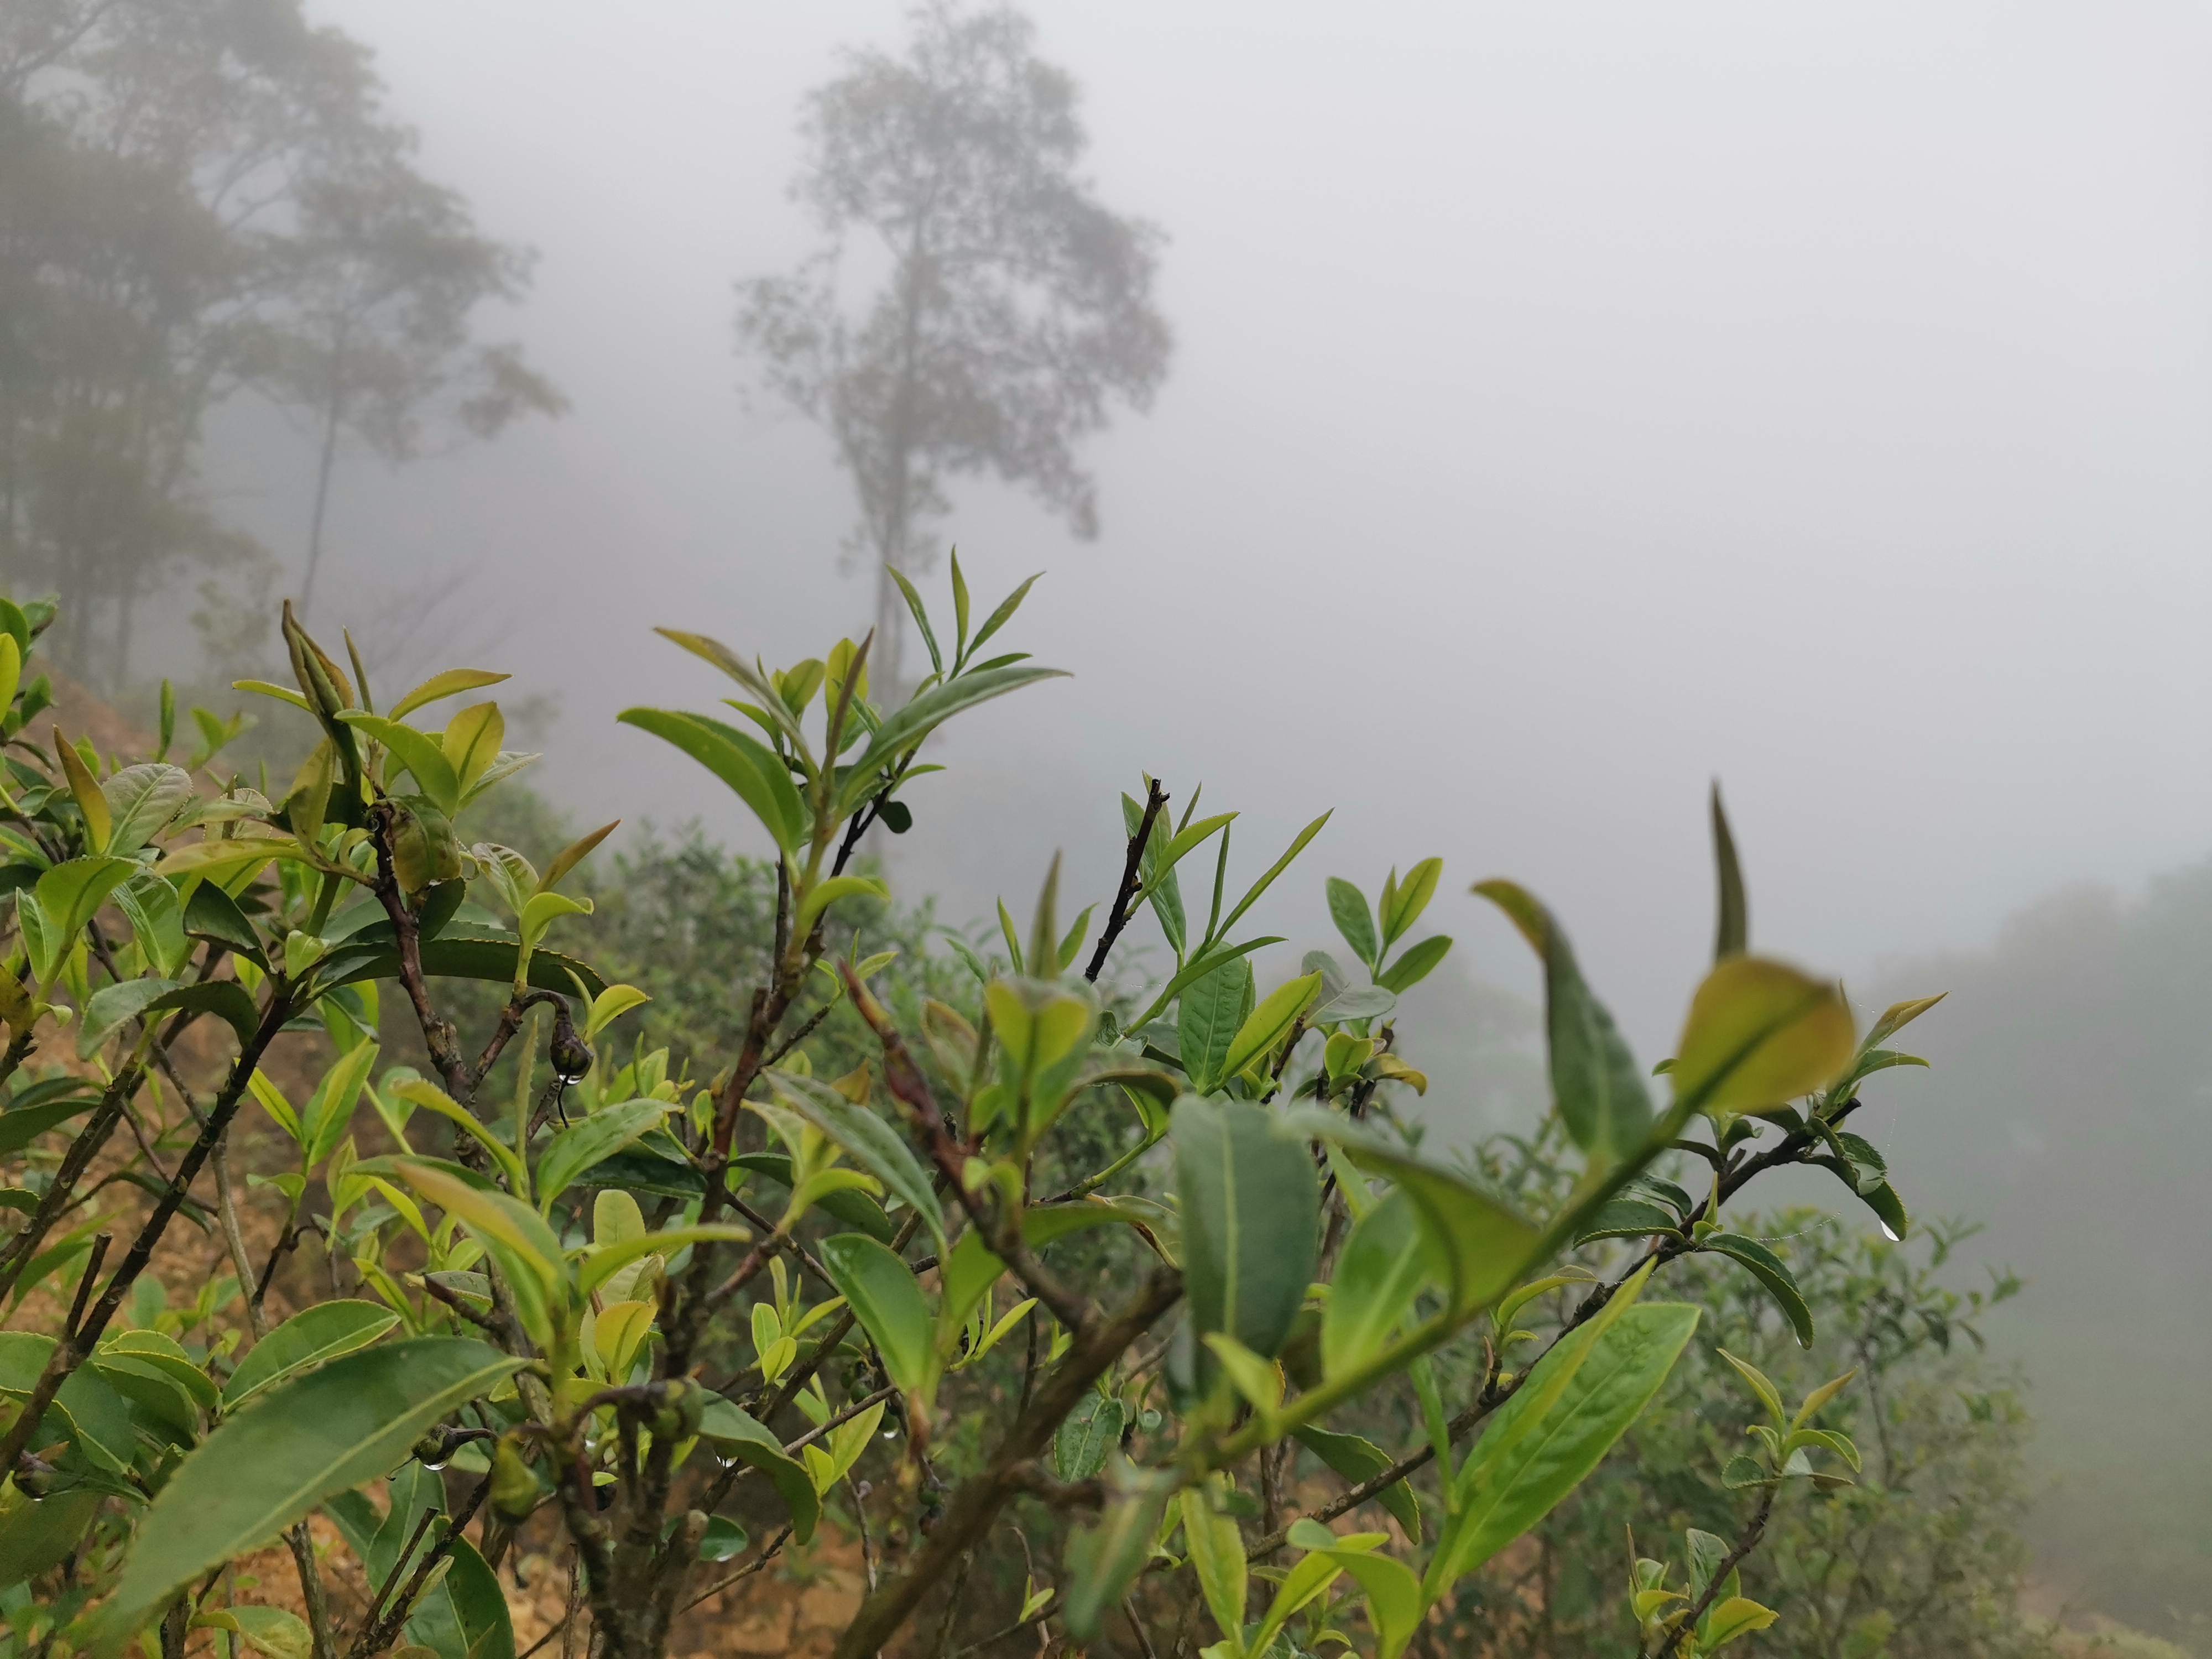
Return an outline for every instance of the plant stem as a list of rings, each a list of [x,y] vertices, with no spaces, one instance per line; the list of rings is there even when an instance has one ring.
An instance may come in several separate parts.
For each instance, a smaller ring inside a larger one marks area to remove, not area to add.
[[[1124,872],[1102,934],[1083,977],[1094,984],[1103,970],[1112,947],[1134,914],[1133,898],[1139,881],[1143,853],[1155,823],[1170,798],[1156,779],[1147,779],[1147,801],[1138,829],[1128,839]]]
[[[1735,1546],[1713,1571],[1704,1592],[1669,1627],[1658,1649],[1640,1654],[1638,1659],[1668,1659],[1718,1597],[1728,1579],[1759,1541],[1772,1511],[1778,1489],[1778,1482],[1765,1488],[1755,1513]]]
[[[1079,1335],[1060,1366],[1047,1378],[995,1451],[988,1467],[957,1487],[939,1521],[900,1574],[868,1597],[836,1647],[836,1659],[871,1659],[901,1628],[933,1585],[951,1575],[961,1555],[981,1540],[1006,1502],[1020,1488],[1024,1468],[1045,1449],[1062,1419],[1079,1404],[1085,1393],[1182,1294],[1182,1273],[1163,1267],[1115,1314]]]

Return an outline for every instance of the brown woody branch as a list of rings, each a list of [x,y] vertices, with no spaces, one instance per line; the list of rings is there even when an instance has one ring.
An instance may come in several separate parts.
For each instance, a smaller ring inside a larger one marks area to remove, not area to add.
[[[1669,1659],[1719,1596],[1729,1578],[1759,1541],[1770,1517],[1778,1492],[1778,1482],[1766,1487],[1753,1518],[1730,1551],[1713,1571],[1705,1590],[1680,1615],[1671,1620],[1658,1649],[1639,1653],[1638,1659]]]
[[[834,1659],[872,1659],[910,1617],[932,1586],[951,1577],[962,1554],[981,1539],[1006,1501],[1023,1489],[1026,1468],[1049,1444],[1061,1420],[1079,1405],[1085,1393],[1183,1293],[1181,1271],[1162,1267],[1114,1314],[1079,1334],[1068,1354],[1044,1382],[995,1451],[991,1464],[956,1490],[943,1516],[902,1572],[869,1597],[837,1644]]]
[[[1147,779],[1147,802],[1137,831],[1129,837],[1124,871],[1104,927],[1083,977],[1094,984],[1103,970],[1114,945],[1135,913],[1134,897],[1139,885],[1142,856],[1154,824],[1170,799],[1157,779]]]
[[[184,1158],[123,1261],[81,1324],[57,1342],[44,1370],[0,1447],[0,1469],[11,1469],[61,1386],[96,1346],[106,1328],[145,1267],[202,1167],[241,1102],[260,1056],[294,1012],[289,994],[273,994],[252,1040],[244,1046],[201,1133]],[[107,1097],[118,1115],[127,1079],[133,1088],[143,1070],[133,1067],[117,1079]]]
[[[1022,1236],[1019,1211],[1000,1203],[994,1186],[971,1191],[964,1180],[965,1164],[976,1149],[955,1137],[928,1084],[890,1016],[847,963],[839,963],[849,995],[878,1039],[884,1051],[885,1086],[905,1109],[934,1164],[997,1255],[1068,1330],[1080,1334],[1096,1323],[1099,1313],[1089,1299],[1067,1290],[1036,1259]]]

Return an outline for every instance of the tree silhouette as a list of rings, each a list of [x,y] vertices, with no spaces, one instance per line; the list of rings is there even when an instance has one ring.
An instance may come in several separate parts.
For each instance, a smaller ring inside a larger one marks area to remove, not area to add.
[[[738,349],[758,362],[766,387],[827,429],[857,495],[860,515],[848,546],[879,565],[873,672],[897,684],[903,603],[891,571],[926,567],[951,475],[988,473],[1028,489],[1088,540],[1098,528],[1095,483],[1075,459],[1079,441],[1105,425],[1115,399],[1143,409],[1166,374],[1172,338],[1151,296],[1161,232],[1101,205],[1076,169],[1086,147],[1073,79],[1035,55],[1033,25],[1009,7],[969,13],[942,2],[917,8],[903,57],[871,49],[847,52],[842,74],[808,95],[800,127],[807,151],[793,187],[823,232],[823,245],[794,270],[739,282]]]

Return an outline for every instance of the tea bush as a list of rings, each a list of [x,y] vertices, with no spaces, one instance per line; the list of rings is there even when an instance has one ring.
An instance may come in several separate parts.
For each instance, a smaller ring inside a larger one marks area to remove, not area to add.
[[[1054,674],[1017,652],[986,655],[1030,585],[975,623],[956,561],[946,631],[905,591],[933,671],[907,696],[870,697],[867,640],[774,669],[700,635],[663,630],[735,686],[717,714],[632,708],[620,719],[714,774],[774,847],[775,888],[632,890],[635,983],[574,952],[592,904],[562,890],[611,824],[538,864],[467,829],[533,757],[506,751],[493,672],[452,669],[392,700],[283,617],[294,684],[243,683],[288,708],[316,745],[280,799],[224,773],[214,716],[183,765],[167,698],[155,753],[135,758],[29,735],[48,692],[29,669],[51,606],[0,605],[9,933],[0,1147],[14,1172],[0,1280],[15,1317],[0,1337],[0,1577],[15,1650],[182,1652],[198,1630],[283,1659],[361,1659],[401,1644],[459,1659],[514,1650],[501,1571],[526,1531],[574,1568],[580,1618],[605,1656],[660,1655],[680,1613],[838,1516],[862,1541],[870,1588],[837,1652],[943,1643],[979,1552],[1013,1504],[1070,1516],[1062,1559],[1036,1562],[1016,1620],[1068,1638],[1239,1658],[1334,1644],[1390,1659],[1464,1617],[1466,1586],[1566,1500],[1663,1393],[1705,1315],[1698,1302],[1754,1284],[1806,1345],[1814,1310],[1783,1254],[1723,1218],[1770,1170],[1817,1165],[1899,1237],[1911,1224],[1880,1152],[1847,1127],[1869,1077],[1913,1060],[1887,1045],[1934,998],[1893,1007],[1862,1035],[1832,982],[1749,951],[1742,878],[1716,797],[1717,947],[1667,1060],[1634,1059],[1548,910],[1512,882],[1478,883],[1539,957],[1560,1155],[1541,1181],[1438,1159],[1398,1127],[1393,1099],[1428,1085],[1395,1006],[1452,947],[1418,931],[1443,867],[1426,855],[1366,892],[1335,877],[1326,892],[1352,963],[1317,951],[1278,983],[1255,976],[1262,906],[1328,819],[1321,814],[1254,878],[1230,878],[1236,812],[1176,809],[1158,780],[1122,802],[1127,860],[1072,916],[1055,857],[1024,927],[1002,906],[994,949],[946,935],[953,967],[852,921],[888,896],[854,860],[866,830],[914,827],[902,793],[945,720]],[[1851,1371],[1782,1387],[1735,1354],[1715,1522],[1612,1568],[1620,1637],[1650,1655],[1705,1655],[1776,1620],[1745,1583],[1778,1517],[1856,1477]],[[292,1155],[266,1182],[287,1209],[274,1243],[249,1247],[228,1148],[244,1110],[276,1124]],[[1149,912],[1172,968],[1127,1000],[1098,990],[1136,918]],[[204,1229],[231,1267],[178,1309],[149,1269]],[[276,1540],[290,1550],[306,1614],[257,1601],[230,1567]],[[279,1322],[266,1312],[272,1273],[311,1237],[331,1290]],[[686,1054],[609,1036],[650,995],[676,1005]],[[326,1036],[330,1061],[289,1091],[264,1064],[295,1030]],[[320,1510],[370,1586],[343,1606],[307,1523]],[[427,1066],[378,1067],[394,1011],[414,1025]],[[1328,1469],[1334,1496],[1292,1502],[1303,1456]]]

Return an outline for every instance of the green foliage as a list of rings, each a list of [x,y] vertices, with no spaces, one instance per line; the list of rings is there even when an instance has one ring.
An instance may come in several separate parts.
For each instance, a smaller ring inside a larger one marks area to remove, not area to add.
[[[1053,859],[1024,933],[1000,905],[1004,953],[933,934],[851,862],[947,719],[1054,672],[971,654],[1014,616],[1024,584],[969,638],[956,588],[953,659],[904,699],[869,697],[866,641],[775,670],[695,633],[669,637],[737,684],[729,704],[760,736],[706,717],[633,711],[629,722],[723,780],[776,850],[765,865],[650,840],[616,857],[607,905],[578,894],[608,826],[580,836],[509,806],[529,850],[490,837],[501,790],[536,757],[507,750],[496,702],[424,712],[496,679],[471,670],[431,679],[383,714],[287,607],[281,625],[296,687],[261,687],[313,747],[284,798],[62,745],[7,760],[11,911],[0,1143],[23,1168],[0,1279],[50,1328],[0,1333],[7,1491],[84,1532],[68,1640],[100,1654],[193,1620],[271,1650],[336,1643],[303,1518],[324,1508],[380,1583],[347,1638],[365,1656],[404,1639],[457,1659],[512,1648],[496,1574],[527,1527],[573,1561],[594,1638],[611,1659],[658,1659],[702,1561],[772,1558],[830,1518],[893,1550],[842,1644],[849,1659],[897,1640],[1016,1502],[1096,1511],[1024,1571],[1019,1616],[1091,1644],[1110,1618],[1211,1620],[1224,1659],[1333,1642],[1391,1659],[1455,1618],[1470,1587],[1562,1512],[1668,1389],[1709,1302],[1753,1287],[1811,1344],[1835,1293],[1808,1294],[1789,1254],[1732,1222],[1737,1190],[1769,1167],[1823,1168],[1903,1218],[1881,1152],[1845,1128],[1908,1006],[1860,1042],[1834,987],[1775,960],[1730,949],[1692,992],[1667,1082],[1653,1090],[1547,909],[1512,883],[1483,882],[1544,964],[1553,1130],[1510,1171],[1439,1159],[1398,1116],[1429,1085],[1395,1018],[1398,994],[1447,957],[1449,938],[1408,939],[1443,881],[1437,857],[1391,873],[1375,907],[1340,879],[1330,897],[1368,984],[1317,951],[1287,975],[1255,965],[1271,939],[1247,922],[1329,820],[1317,816],[1255,876],[1231,878],[1231,813],[1172,821],[1152,779],[1115,889],[1066,921]],[[1716,1419],[1751,1446],[1720,1478],[1761,1506],[1729,1557],[1747,1555],[1772,1513],[1858,1468],[1838,1377],[1790,1408],[1759,1353],[1730,1353],[1741,1379]],[[252,1260],[223,1163],[210,1218],[191,1189],[250,1104],[283,1156],[252,1174],[284,1206],[275,1253]],[[217,1594],[218,1568],[278,1534],[294,1543],[313,1629]],[[1729,1589],[1696,1531],[1678,1636],[1706,1653],[1759,1625],[1770,1610]],[[185,1316],[143,1274],[184,1216],[205,1223],[234,1269]],[[1146,905],[1172,931],[1150,1002],[1074,972],[1096,918],[1097,977]],[[332,1292],[272,1328],[263,1301],[283,1259],[312,1235]],[[1359,1492],[1294,1520],[1284,1498],[1300,1452]],[[224,1057],[178,1112],[179,1033],[203,1020]],[[1176,864],[1218,834],[1203,927],[1181,914]],[[273,1044],[288,1030],[319,1035],[313,1085],[282,1083]],[[31,1053],[67,1030],[94,1077],[33,1079]],[[175,1161],[118,1150],[125,1109],[152,1113]],[[118,1210],[92,1171],[109,1147],[152,1206]],[[1669,1632],[1663,1563],[1632,1586]],[[1367,1500],[1397,1531],[1333,1529]],[[1675,1181],[1685,1157],[1710,1171],[1704,1201]],[[410,1063],[386,1063],[387,1036],[412,1023]],[[1645,1295],[1662,1273],[1698,1304]]]

